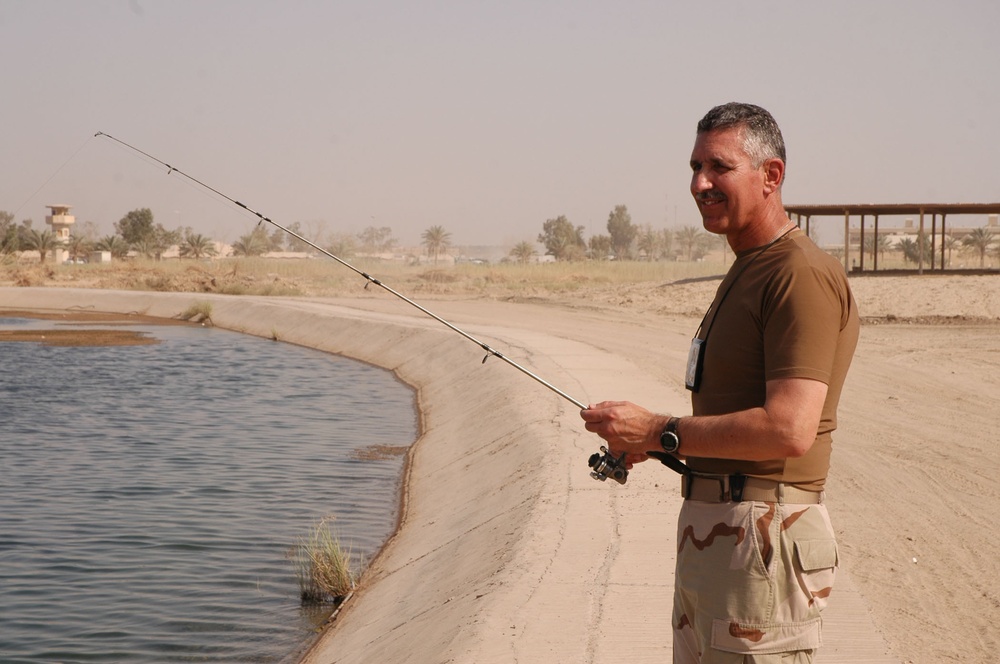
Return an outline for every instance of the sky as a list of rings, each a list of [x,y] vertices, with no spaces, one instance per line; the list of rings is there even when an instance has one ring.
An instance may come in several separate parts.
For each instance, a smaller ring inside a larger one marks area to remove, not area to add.
[[[358,234],[368,226],[389,227],[401,245],[417,245],[428,227],[443,226],[454,245],[508,245],[536,239],[545,221],[563,214],[587,236],[606,232],[607,218],[616,205],[627,205],[633,223],[673,229],[701,223],[689,191],[689,159],[698,120],[713,106],[733,100],[767,107],[782,128],[788,151],[785,204],[1000,202],[1000,4],[990,0],[738,1],[357,0],[0,0],[0,208],[43,227],[48,204],[71,204],[78,223],[92,221],[104,235],[131,210],[147,207],[168,230],[182,226],[230,243],[254,228],[257,218],[97,133],[111,134],[284,225],[297,223],[310,235]]]

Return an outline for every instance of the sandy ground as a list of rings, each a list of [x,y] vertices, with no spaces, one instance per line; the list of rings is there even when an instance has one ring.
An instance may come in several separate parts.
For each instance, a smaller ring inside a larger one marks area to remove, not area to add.
[[[211,302],[211,321],[223,327],[336,352],[390,368],[418,390],[423,433],[411,450],[401,527],[366,574],[360,589],[304,658],[308,662],[669,662],[674,517],[680,501],[676,475],[652,462],[635,467],[626,486],[590,480],[586,460],[600,442],[582,429],[576,407],[494,357],[481,365],[483,350],[387,294],[375,292],[351,299],[300,299],[40,288],[2,288],[0,307],[129,312],[172,318],[198,303]],[[1000,649],[1000,564],[997,557],[1000,389],[1000,276],[934,276],[852,278],[852,285],[866,321],[841,405],[828,500],[841,545],[843,573],[831,601],[821,662],[994,662]],[[442,299],[422,303],[584,403],[610,398],[633,400],[659,410],[685,414],[690,408],[680,379],[689,338],[717,283],[711,280],[677,284],[641,285],[525,302]]]

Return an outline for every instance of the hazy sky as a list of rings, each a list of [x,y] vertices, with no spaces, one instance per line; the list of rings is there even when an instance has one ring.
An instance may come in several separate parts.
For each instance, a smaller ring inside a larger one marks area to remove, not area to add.
[[[777,117],[789,149],[785,203],[1000,202],[1000,3],[990,0],[931,2],[916,0],[711,2],[544,0],[464,1],[0,0],[0,208],[43,225],[47,203],[71,204],[78,221],[94,220],[105,234],[129,210],[147,206],[168,229],[183,225],[230,242],[252,229],[255,219],[95,134],[99,130],[126,141],[278,221],[331,232],[358,233],[367,226],[389,226],[403,244],[417,244],[424,229],[441,224],[457,245],[509,243],[536,239],[544,221],[562,214],[591,234],[602,233],[614,205],[627,204],[634,223],[673,228],[701,223],[688,190],[690,153],[697,121],[711,106],[733,100],[761,104]]]

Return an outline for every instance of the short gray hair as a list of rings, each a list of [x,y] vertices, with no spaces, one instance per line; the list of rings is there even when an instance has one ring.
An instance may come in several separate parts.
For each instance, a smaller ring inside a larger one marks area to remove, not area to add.
[[[754,168],[758,168],[768,159],[779,158],[787,164],[784,140],[776,121],[768,111],[756,105],[734,102],[712,108],[697,124],[697,133],[701,134],[706,132],[730,128],[743,128],[744,150],[750,158]]]

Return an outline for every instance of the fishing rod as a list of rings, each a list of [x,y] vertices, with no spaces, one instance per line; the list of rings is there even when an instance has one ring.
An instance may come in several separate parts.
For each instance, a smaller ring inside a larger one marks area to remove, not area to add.
[[[306,238],[237,200],[167,163],[140,149],[104,132],[97,132],[94,137],[105,137],[167,168],[167,175],[177,173],[190,181],[254,215],[259,219],[258,224],[266,222],[286,233],[361,276],[366,280],[365,289],[371,284],[376,285],[419,310],[480,347],[487,354],[483,357],[482,364],[491,356],[498,358],[583,410],[587,409],[586,405],[470,334],[372,276]],[[626,453],[616,456],[604,446],[600,446],[600,452],[592,454],[587,461],[592,470],[590,476],[597,480],[603,481],[610,478],[623,485],[627,482],[628,470],[625,463]]]
[[[115,137],[103,132],[96,132],[95,137],[105,137],[167,168],[167,174],[176,173],[209,191],[254,215],[259,219],[258,223],[267,222],[289,235],[302,242],[361,276],[367,281],[365,288],[370,284],[374,284],[419,310],[480,347],[486,354],[483,359],[482,364],[491,356],[502,360],[583,410],[587,409],[586,405],[485,343],[473,336],[377,279],[308,239],[244,204],[169,164]]]

